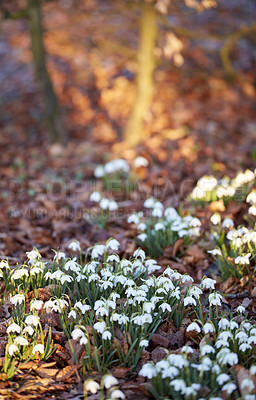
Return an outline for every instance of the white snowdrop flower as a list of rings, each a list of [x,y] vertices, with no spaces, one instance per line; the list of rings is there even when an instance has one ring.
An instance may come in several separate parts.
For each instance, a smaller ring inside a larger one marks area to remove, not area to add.
[[[111,262],[115,262],[119,263],[120,261],[119,257],[117,256],[119,255],[113,254],[108,256],[106,261],[107,263]],[[109,274],[109,271],[108,272]]]
[[[250,335],[256,335],[256,328],[252,328],[251,330],[250,328]]]
[[[215,374],[220,374],[221,370],[220,366],[216,364],[212,367],[212,372],[217,373]]]
[[[149,343],[149,341],[145,339],[142,339],[139,344],[140,347],[147,347]]]
[[[105,245],[95,245],[92,250],[92,255],[91,255],[93,259],[97,258],[102,255],[104,254],[105,250]]]
[[[39,273],[43,273],[44,272],[42,268],[38,267],[34,266],[36,267],[34,267],[30,270],[30,274],[33,276],[39,274]]]
[[[206,345],[201,346],[200,351],[201,355],[204,356],[207,354],[214,354],[215,352],[215,351],[214,347],[206,344]]]
[[[235,264],[245,265],[249,265],[250,264],[250,260],[249,259],[251,255],[251,253],[249,253],[243,256],[239,256],[235,258]]]
[[[141,258],[142,261],[145,261],[143,260],[147,257],[146,256],[145,252],[141,249],[138,249],[134,251],[133,256],[134,257]]]
[[[63,299],[57,299],[52,302],[52,310],[55,312],[59,312],[61,313],[63,309],[69,305],[67,301]]]
[[[240,351],[245,352],[248,350],[251,350],[252,348],[252,346],[246,343],[242,343],[241,345],[240,343],[239,349]]]
[[[247,343],[250,344],[256,344],[256,336],[252,336],[248,338]]]
[[[71,242],[68,246],[69,249],[75,252],[77,251],[81,251],[81,247],[79,241],[75,240]]]
[[[226,340],[230,339],[232,340],[233,338],[233,334],[229,331],[224,331],[220,333],[218,337],[218,339],[228,341]]]
[[[114,251],[117,251],[120,245],[120,244],[116,239],[112,239],[110,240],[106,243],[106,247],[108,250],[108,248]]]
[[[169,363],[174,366],[180,369],[184,369],[183,368],[189,365],[189,363],[182,355],[178,354],[170,354],[167,359],[168,359]]]
[[[130,321],[130,318],[128,316],[124,315],[120,315],[120,316],[118,321],[119,325],[126,324]]]
[[[241,314],[245,313],[246,311],[245,307],[241,305],[237,307],[236,311]]]
[[[76,314],[75,310],[71,310],[68,315],[68,319],[69,318],[73,317],[71,318],[76,319]]]
[[[162,218],[163,214],[163,212],[162,208],[158,207],[153,206],[155,207],[152,209],[152,216],[158,218]]]
[[[89,392],[93,394],[96,394],[99,389],[100,389],[100,385],[95,381],[91,379],[89,379],[84,382],[84,388],[86,392]]]
[[[238,364],[238,355],[235,353],[229,352],[231,353],[229,353],[224,356],[223,363],[225,365],[227,364],[231,366]]]
[[[244,400],[256,400],[256,395],[252,394],[245,394],[244,396]]]
[[[250,331],[251,327],[252,329],[252,324],[248,323],[250,322],[243,321],[241,324],[241,326],[244,330],[249,331]]]
[[[249,207],[248,212],[250,215],[256,216],[256,205],[251,205],[253,206]]]
[[[41,254],[39,253],[38,249],[34,248],[32,251],[28,252],[26,252],[27,258],[31,261],[36,259],[40,259],[41,258]]]
[[[201,289],[196,286],[191,286],[189,289],[189,294],[190,296],[194,296],[197,299],[199,299],[201,294],[203,293]]]
[[[186,345],[182,347],[181,350],[183,352],[187,354],[191,354],[195,352],[194,351],[192,347],[187,345]]]
[[[62,259],[65,259],[66,258],[66,254],[64,252],[58,251],[55,253],[54,260],[54,261],[58,262]]]
[[[208,322],[206,323],[205,323],[203,327],[203,331],[205,334],[212,333],[216,330],[215,329],[212,323]]]
[[[110,399],[125,399],[125,395],[121,390],[117,389],[116,389],[112,391],[110,395]]]
[[[147,363],[143,365],[141,371],[140,369],[139,375],[145,377],[149,379],[151,379],[156,376],[158,372],[156,366],[151,363]]]
[[[66,282],[70,283],[71,282],[74,280],[72,276],[68,275],[62,275],[62,277],[60,279],[61,284],[64,285],[65,281]]]
[[[44,345],[42,344],[38,344],[34,346],[32,352],[34,355],[38,352],[42,354],[44,353]]]
[[[101,316],[108,316],[109,314],[108,310],[104,307],[99,307],[96,311],[96,316],[100,315]]]
[[[230,382],[226,384],[222,387],[222,391],[226,391],[229,395],[230,394],[236,389],[236,385],[234,383]]]
[[[67,272],[70,268],[70,270],[78,273],[80,271],[80,267],[78,263],[76,261],[76,257],[74,258],[73,259],[66,262],[64,267]]]
[[[102,337],[103,340],[111,340],[112,336],[111,332],[106,330],[106,331],[103,332]]]
[[[137,239],[140,240],[142,242],[144,242],[147,238],[147,234],[143,233],[139,235],[138,234]]]
[[[162,371],[162,379],[164,379],[168,378],[172,379],[178,375],[179,375],[180,372],[178,368],[169,365],[166,369]]]
[[[26,326],[23,330],[23,331],[21,332],[26,333],[30,336],[32,336],[34,333],[34,328],[33,330],[32,326]]]
[[[256,365],[252,365],[250,368],[250,371],[251,375],[256,375]]]
[[[182,283],[189,282],[194,282],[194,279],[190,276],[186,274],[184,276],[183,274],[181,281]]]
[[[144,203],[144,207],[149,209],[154,207],[155,201],[153,198],[148,198]]]
[[[219,293],[215,292],[209,295],[209,302],[210,306],[214,305],[219,306],[221,306],[222,297]]]
[[[214,256],[218,255],[219,256],[223,255],[222,254],[220,250],[218,249],[214,249],[212,250],[208,250],[207,253],[212,254]]]
[[[220,339],[216,341],[215,346],[218,350],[220,348],[223,347],[229,347],[229,343],[228,341],[223,339]]]
[[[5,268],[9,268],[9,265],[7,260],[1,260],[0,263],[0,269]]]
[[[195,322],[192,323],[188,326],[186,330],[187,332],[194,331],[198,332],[199,334],[201,331],[201,329],[199,325]]]
[[[25,276],[29,277],[29,273],[27,269],[24,268],[16,270],[12,275],[11,278],[13,280],[21,279],[24,275]]]
[[[98,322],[93,325],[93,328],[99,333],[103,334],[104,330],[106,329],[106,325],[105,321],[100,321],[102,322]]]
[[[28,346],[29,344],[28,340],[25,338],[21,336],[17,336],[15,339],[15,344],[23,346]]]
[[[12,344],[8,346],[8,354],[11,356],[16,353],[19,352],[19,349],[16,344]]]
[[[170,222],[180,218],[180,217],[177,212],[173,207],[169,207],[165,209],[164,216],[167,217],[168,221]]]
[[[234,223],[232,219],[230,218],[225,218],[222,224],[222,226],[224,229],[227,228],[232,228],[234,227]]]
[[[185,229],[184,229],[180,229],[182,230],[178,231],[178,236],[181,238],[189,234],[188,233]]]
[[[230,328],[231,330],[236,329],[238,329],[238,325],[237,322],[233,321],[230,321]]]
[[[221,221],[221,217],[219,213],[215,212],[211,217],[210,220],[213,225],[218,225]]]
[[[95,191],[91,193],[90,198],[89,196],[90,201],[95,202],[99,202],[101,199],[101,193],[99,191]]]
[[[79,344],[80,342],[80,345],[86,345],[88,342],[88,340],[86,336],[82,336],[84,337],[81,337]]]
[[[7,330],[7,334],[12,333],[18,333],[18,335],[21,331],[21,327],[18,324],[14,323],[12,323],[8,326]]]
[[[217,383],[221,386],[225,383],[229,381],[230,380],[230,376],[228,374],[224,373],[223,373],[219,375],[218,375],[216,379]]]
[[[42,306],[43,307],[44,302],[40,300],[35,300],[31,302],[30,307],[30,311],[34,310],[34,309],[38,311],[41,310]]]
[[[182,379],[175,379],[170,382],[170,386],[173,386],[174,390],[179,392],[184,393],[186,388],[186,385],[184,380]]]
[[[94,176],[97,178],[100,178],[104,176],[105,174],[105,168],[102,166],[97,166],[94,172]]]
[[[207,176],[205,175],[198,180],[197,185],[199,187],[203,189],[208,191],[212,191],[217,185],[218,183],[217,179],[213,176]]]
[[[158,307],[164,312],[166,311],[171,312],[172,310],[171,306],[167,303],[163,303]]]
[[[192,305],[196,306],[197,304],[195,299],[191,296],[186,296],[188,297],[184,298],[184,306],[191,305]]]
[[[38,316],[36,315],[28,315],[25,320],[25,324],[30,325],[36,326],[38,325],[40,321]]]
[[[156,224],[155,225],[154,227],[155,231],[164,230],[165,228],[164,224],[160,222]]]
[[[109,206],[110,201],[106,198],[102,198],[99,204],[99,205],[102,210],[106,210],[110,207]]]
[[[137,227],[138,231],[141,231],[142,232],[147,230],[147,225],[146,224],[142,222],[143,223],[139,223]]]
[[[136,157],[133,163],[135,167],[135,168],[146,167],[148,166],[148,161],[145,157],[139,156],[137,157]]]
[[[158,361],[155,366],[158,372],[160,372],[169,368],[170,366],[169,362],[165,359],[161,359],[163,360]],[[167,349],[166,351],[168,352]],[[178,372],[179,374],[179,371]]]
[[[145,302],[143,306],[144,307],[144,311],[147,313],[151,313],[155,308],[155,304],[152,302]]]
[[[76,328],[72,331],[71,335],[74,340],[76,340],[82,337],[84,337],[84,333],[80,328]]]
[[[246,200],[247,203],[256,204],[256,190],[254,189],[247,195]]]
[[[106,389],[110,389],[113,386],[118,385],[118,380],[113,376],[109,374],[108,374],[104,376],[103,377],[103,384]]]
[[[133,223],[137,225],[138,223],[139,225],[139,216],[136,214],[132,214],[128,217],[127,222],[129,223]]]
[[[114,211],[118,209],[118,203],[116,201],[112,200],[110,202],[109,200],[109,205],[108,207],[110,211]]]
[[[193,217],[189,223],[189,226],[193,228],[196,228],[201,226],[201,222],[198,218],[194,217],[194,219]]]

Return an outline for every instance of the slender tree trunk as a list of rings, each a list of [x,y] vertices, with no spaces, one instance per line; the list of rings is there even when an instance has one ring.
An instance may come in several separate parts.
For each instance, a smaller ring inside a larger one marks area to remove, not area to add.
[[[137,91],[137,95],[131,115],[124,132],[124,138],[127,143],[134,146],[142,141],[144,134],[144,122],[151,107],[153,96],[153,75],[155,66],[154,51],[157,33],[156,20],[156,12],[153,5],[154,4],[143,2],[142,7],[142,11],[140,23],[140,37],[138,53]]]
[[[27,0],[28,7],[27,7],[30,24],[30,28],[31,44],[35,69],[35,70],[44,108],[44,116],[49,135],[51,142],[60,142],[65,144],[67,140],[67,133],[63,125],[61,117],[57,98],[49,75],[47,70],[46,61],[46,56],[43,41],[43,33],[42,16],[40,6],[40,0]]]

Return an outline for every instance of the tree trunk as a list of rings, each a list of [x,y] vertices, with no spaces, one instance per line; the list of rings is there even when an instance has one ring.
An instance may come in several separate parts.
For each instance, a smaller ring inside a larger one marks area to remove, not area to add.
[[[67,140],[67,133],[63,125],[61,117],[57,98],[49,75],[47,70],[46,61],[46,56],[43,41],[43,33],[42,16],[40,6],[40,0],[27,0],[28,7],[27,8],[30,25],[31,44],[35,69],[37,79],[44,107],[44,118],[51,142],[60,142],[65,144]]]
[[[155,66],[154,51],[157,33],[156,20],[156,12],[153,5],[154,4],[143,2],[142,7],[142,11],[140,23],[140,37],[138,53],[137,91],[137,95],[131,115],[124,132],[124,138],[127,143],[133,146],[142,141],[144,134],[144,122],[147,117],[147,115],[150,111],[153,97],[153,75]]]

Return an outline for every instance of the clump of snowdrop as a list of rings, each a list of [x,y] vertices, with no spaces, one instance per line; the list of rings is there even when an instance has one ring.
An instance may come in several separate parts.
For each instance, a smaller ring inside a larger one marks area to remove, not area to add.
[[[190,200],[195,201],[200,203],[211,202],[222,199],[226,206],[230,200],[234,199],[239,202],[243,201],[248,193],[249,189],[255,181],[255,173],[248,169],[246,171],[238,173],[235,178],[231,179],[227,177],[225,177],[218,181],[214,176],[204,176],[199,179],[195,187],[189,197]]]
[[[207,398],[212,399],[220,399],[225,392],[228,395],[239,396],[239,390],[233,376],[231,367],[242,363],[248,369],[248,376],[252,375],[256,373],[256,369],[254,365],[256,358],[253,349],[253,344],[256,339],[255,334],[256,330],[256,326],[247,321],[239,324],[233,319],[222,317],[217,323],[216,327],[212,323],[207,323],[202,327],[196,322],[192,322],[187,329],[188,332],[193,331],[203,338],[200,343],[199,356],[190,346],[183,346],[178,354],[174,353],[167,354],[166,358],[156,363],[150,362],[143,365],[139,374],[150,382],[147,389],[151,392],[155,399],[172,398],[184,399],[191,398],[197,399],[202,398],[204,388],[207,387]],[[246,388],[248,395],[253,395],[255,388],[252,378],[244,378],[241,383],[241,387]]]
[[[97,204],[99,208],[99,213],[93,218],[94,222],[98,224],[101,227],[106,227],[108,220],[111,214],[111,212],[118,210],[118,204],[115,200],[111,200],[105,197],[101,196],[100,192],[96,191],[95,191],[91,193],[90,198],[91,201],[97,203]]]
[[[222,277],[224,281],[230,276],[240,279],[245,275],[252,276],[255,268],[256,244],[256,233],[255,229],[249,229],[245,226],[241,226],[236,229],[228,219],[226,226],[228,229],[223,230],[218,236],[222,238],[218,240],[219,247],[207,252],[215,259]],[[225,219],[223,223],[224,226]]]
[[[174,245],[178,239],[182,238],[186,247],[190,242],[200,235],[200,229],[201,223],[199,219],[189,215],[181,217],[173,207],[164,208],[164,205],[159,201],[151,197],[144,202],[144,207],[148,210],[146,211],[147,219],[143,212],[130,215],[127,220],[130,223],[137,225],[138,234],[136,240],[141,247],[145,248],[148,254],[154,257],[162,255],[164,248],[170,245]]]

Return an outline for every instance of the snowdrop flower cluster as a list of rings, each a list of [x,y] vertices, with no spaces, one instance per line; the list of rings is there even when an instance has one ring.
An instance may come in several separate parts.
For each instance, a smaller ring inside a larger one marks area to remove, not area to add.
[[[114,211],[118,209],[118,204],[113,200],[109,200],[108,198],[102,197],[100,192],[96,191],[95,191],[91,193],[90,198],[91,201],[99,203],[99,205],[100,209],[106,211],[104,210]]]
[[[165,209],[163,204],[153,198],[148,198],[144,203],[144,207],[151,212],[151,217],[145,220],[144,213],[130,215],[127,220],[130,223],[137,225],[137,229],[140,233],[137,236],[137,240],[138,244],[146,248],[148,253],[155,257],[161,255],[164,248],[171,244],[175,243],[177,239],[182,238],[188,242],[191,238],[200,236],[200,229],[201,223],[199,219],[188,215],[182,218],[172,206]]]
[[[116,159],[109,162],[108,161],[105,165],[97,166],[94,172],[94,176],[97,178],[101,178],[105,176],[106,175],[113,174],[116,172],[123,172],[126,174],[128,173],[130,169],[129,165],[126,160],[122,159]]]
[[[35,248],[31,251],[26,253],[28,260],[27,264],[23,264],[22,266],[17,265],[15,268],[11,269],[7,260],[2,260],[0,263],[0,279],[4,280],[6,288],[6,291],[10,291],[13,295],[17,293],[17,291],[23,290],[24,293],[26,293],[34,288],[44,287],[44,283],[43,279],[45,268],[45,263],[40,260],[41,256],[38,250]],[[5,269],[5,273],[1,272],[4,267]]]
[[[30,357],[32,358],[40,356],[40,358],[44,357],[45,360],[51,355],[53,344],[51,340],[51,332],[48,333],[48,341],[44,336],[39,316],[37,311],[42,309],[43,301],[37,300],[33,300],[30,305],[31,314],[27,315],[18,305],[16,313],[18,317],[19,323],[12,319],[7,328],[8,341],[7,348],[6,357],[10,357],[22,361],[26,361]],[[42,343],[37,343],[40,336]],[[45,340],[46,339],[47,344],[45,347]],[[12,297],[13,298],[21,295],[17,295]]]
[[[208,251],[216,261],[223,278],[226,279],[230,276],[241,279],[245,273],[250,273],[250,268],[255,265],[256,247],[256,231],[243,226],[235,228],[228,218],[228,222],[224,225],[225,219],[222,225],[224,228],[228,228],[230,230],[223,231],[217,236],[226,239],[222,239],[222,243],[218,243],[221,247]]]
[[[199,358],[192,347],[188,346],[184,346],[180,349],[180,353],[171,353],[157,363],[150,362],[143,365],[139,375],[150,380],[151,385],[149,389],[156,399],[162,396],[168,396],[168,398],[191,398],[201,398],[200,391],[204,385],[210,390],[209,395],[215,395],[209,399],[220,399],[223,393],[238,395],[238,389],[231,373],[231,367],[238,364],[242,364],[249,357],[253,358],[252,365],[248,371],[248,376],[242,380],[241,387],[247,387],[248,399],[254,399],[255,387],[252,376],[256,374],[256,368],[255,364],[256,358],[252,348],[255,341],[256,326],[247,321],[239,324],[233,319],[229,319],[224,317],[219,320],[216,327],[211,323],[205,323],[202,328],[195,322],[191,323],[187,331],[195,331],[201,335],[207,335],[204,340],[201,340]]]
[[[82,265],[75,259],[64,259],[56,271],[49,270],[45,274],[46,282],[55,284],[59,289],[60,298],[48,300],[42,307],[47,312],[59,312],[64,331],[69,332],[69,336],[89,348],[93,344],[87,329],[88,325],[92,327],[94,339],[94,346],[101,347],[103,354],[107,354],[113,347],[115,335],[115,329],[119,328],[124,335],[124,339],[134,350],[128,363],[136,363],[144,348],[148,346],[151,332],[168,316],[174,320],[176,326],[180,326],[183,317],[191,306],[197,309],[203,291],[193,283],[193,279],[188,275],[183,275],[168,267],[160,276],[149,275],[161,268],[154,259],[148,259],[144,251],[140,249],[136,250],[131,259],[121,259],[114,252],[118,250],[119,242],[115,239],[109,239],[105,245],[96,245],[88,252],[90,259]],[[204,278],[201,285],[203,290],[214,289],[215,281],[208,278]],[[33,310],[41,309],[42,304],[37,301],[31,306]],[[65,296],[72,294],[74,303]],[[120,355],[122,361],[126,357]],[[117,356],[113,354],[113,360]]]
[[[233,198],[236,194],[241,195],[238,191],[239,188],[249,185],[253,184],[255,180],[255,172],[248,169],[244,172],[239,172],[234,179],[231,180],[227,177],[222,178],[219,182],[214,176],[204,176],[198,180],[196,187],[193,190],[189,197],[191,200],[209,202],[215,201],[221,199],[228,201]]]

